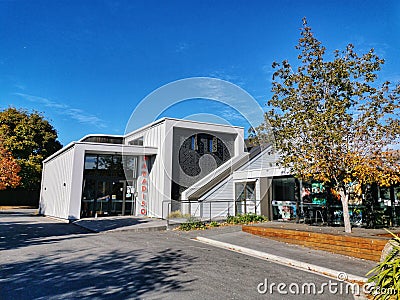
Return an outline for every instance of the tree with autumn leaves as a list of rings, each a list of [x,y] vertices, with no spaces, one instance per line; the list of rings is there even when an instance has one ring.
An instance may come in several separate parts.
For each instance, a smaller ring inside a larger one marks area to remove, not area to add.
[[[21,168],[20,167],[16,160],[12,157],[11,153],[7,151],[4,147],[0,146],[0,190],[4,190],[8,188],[8,187],[13,188],[17,187],[20,183],[21,178],[18,174]]]
[[[353,183],[362,184],[376,183],[381,186],[388,186],[400,182],[399,151],[394,151],[399,144],[400,132],[399,107],[400,85],[379,80],[377,74],[384,62],[373,50],[359,56],[354,50],[354,46],[350,44],[342,51],[335,50],[332,56],[328,56],[325,48],[314,34],[304,18],[299,42],[296,48],[299,52],[297,66],[292,65],[286,60],[280,63],[273,62],[274,70],[272,88],[273,95],[268,103],[270,110],[265,114],[266,121],[257,129],[259,138],[267,137],[270,132],[269,124],[271,125],[277,149],[281,156],[280,165],[289,170],[297,178],[307,181],[314,180],[323,182],[340,196],[343,208],[345,231],[351,232],[350,220],[348,207],[349,195]]]
[[[62,147],[60,143],[57,139],[57,133],[53,126],[45,119],[43,115],[37,112],[30,113],[25,110],[10,107],[0,112],[0,160],[1,178],[8,181],[2,187],[16,187],[19,181],[17,177],[20,177],[20,187],[29,190],[36,190],[40,188],[42,165],[43,160],[51,155]]]

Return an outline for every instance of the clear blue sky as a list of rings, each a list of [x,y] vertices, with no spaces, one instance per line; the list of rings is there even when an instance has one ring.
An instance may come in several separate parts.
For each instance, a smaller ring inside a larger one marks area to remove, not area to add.
[[[60,140],[64,145],[89,133],[123,134],[128,120],[137,103],[154,90],[174,80],[197,76],[209,76],[231,81],[249,92],[260,104],[264,104],[270,96],[271,80],[271,62],[286,59],[293,61],[297,54],[294,48],[298,40],[302,17],[306,16],[317,37],[331,51],[344,48],[347,43],[354,43],[357,52],[365,52],[372,47],[387,61],[381,74],[387,80],[400,80],[400,1],[328,1],[143,1],[42,1],[0,0],[0,109],[10,106],[39,110],[51,120],[58,132]],[[204,105],[191,105],[186,103],[165,111],[163,116],[182,117],[196,113],[215,113],[215,107]]]

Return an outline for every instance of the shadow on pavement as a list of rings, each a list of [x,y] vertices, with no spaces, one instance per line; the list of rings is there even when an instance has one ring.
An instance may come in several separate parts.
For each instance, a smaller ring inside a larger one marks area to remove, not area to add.
[[[143,298],[145,294],[151,292],[153,297],[157,294],[160,299],[164,293],[175,291],[187,291],[192,280],[185,279],[185,267],[189,266],[196,257],[185,255],[179,250],[174,251],[169,248],[149,257],[145,249],[126,252],[118,251],[111,251],[107,253],[80,254],[76,259],[63,260],[60,253],[50,256],[35,259],[23,262],[4,264],[0,271],[1,299],[67,299],[88,297],[97,299],[101,298],[136,299]]]
[[[117,229],[122,230],[129,227],[135,226],[142,225],[149,222],[149,220],[141,218],[127,217],[103,217],[105,218],[92,219],[94,218],[88,219],[84,218],[73,222],[74,224],[88,229],[94,232],[100,232],[113,230]]]
[[[54,221],[43,217],[24,214],[22,213],[6,213],[0,212],[0,250],[10,250],[33,245],[38,245],[54,243],[64,239],[71,238],[71,235],[78,237],[83,234],[88,234],[90,231],[71,224]]]

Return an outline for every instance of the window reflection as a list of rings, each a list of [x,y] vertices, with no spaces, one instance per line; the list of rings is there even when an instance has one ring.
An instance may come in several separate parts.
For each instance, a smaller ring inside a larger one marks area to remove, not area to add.
[[[87,170],[90,169],[96,169],[97,167],[97,155],[88,155],[90,154],[86,155],[85,160],[84,168]]]
[[[113,163],[112,155],[99,155],[98,158],[98,169],[101,170],[106,170],[111,169],[112,161]]]
[[[127,193],[128,186],[132,191],[132,187],[136,185],[135,180],[137,177],[137,168],[138,156],[123,156],[120,154],[86,154],[84,165],[84,176],[81,205],[81,217],[87,217],[117,215],[125,214],[126,215],[134,214],[134,193]]]

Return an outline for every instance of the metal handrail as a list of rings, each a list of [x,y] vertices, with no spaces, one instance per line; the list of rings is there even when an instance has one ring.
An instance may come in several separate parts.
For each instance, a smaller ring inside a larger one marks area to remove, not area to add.
[[[201,201],[185,200],[166,200],[162,201],[162,218],[167,220],[167,226],[171,225],[170,224],[170,218],[168,218],[168,215],[171,211],[172,207],[172,203],[187,204],[198,204],[194,212],[190,212],[191,216],[204,220],[206,219],[211,222],[214,218],[219,220],[223,217],[228,216],[235,212],[235,206],[242,201],[236,201],[233,199],[221,199],[219,200],[205,200]],[[213,214],[215,205],[220,205],[224,203],[227,203],[226,208],[222,209],[219,206],[218,213]],[[257,213],[257,209],[260,207],[260,200],[254,202],[254,213]],[[200,209],[202,205],[210,205],[204,209]],[[167,208],[167,213],[165,213],[165,208]],[[208,217],[207,215],[206,211],[208,212]]]

